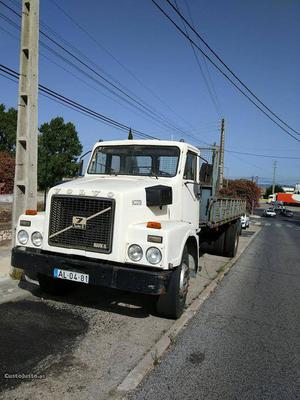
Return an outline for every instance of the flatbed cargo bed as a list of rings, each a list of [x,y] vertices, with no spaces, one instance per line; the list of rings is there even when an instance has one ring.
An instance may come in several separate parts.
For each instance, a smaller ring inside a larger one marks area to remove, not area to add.
[[[204,215],[200,215],[200,219],[199,226],[203,227],[207,226],[213,228],[222,225],[238,218],[245,214],[246,210],[246,201],[244,200],[228,198],[216,197],[212,197],[208,202]]]

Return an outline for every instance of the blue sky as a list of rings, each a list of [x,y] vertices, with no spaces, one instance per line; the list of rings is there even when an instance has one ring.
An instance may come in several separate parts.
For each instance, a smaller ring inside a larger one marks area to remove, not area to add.
[[[101,47],[96,44],[56,7],[52,0],[43,0],[41,4],[40,19],[95,63],[106,77],[119,81],[125,88],[164,115],[175,125],[197,137],[199,141],[211,143],[219,141],[220,118],[224,116],[226,123],[226,146],[228,150],[274,155],[300,157],[300,143],[291,139],[263,115],[240,94],[212,67],[208,65],[209,73],[213,82],[222,111],[217,113],[195,60],[190,45],[160,13],[150,0],[87,0],[83,3],[75,0],[58,1],[72,18],[79,23],[97,40]],[[299,28],[300,2],[295,0],[209,1],[197,0],[176,0],[184,15],[188,16],[187,1],[196,27],[210,45],[235,72],[270,108],[296,129],[300,130],[299,98],[300,80],[299,68],[300,62]],[[99,112],[135,128],[161,138],[186,139],[194,144],[198,143],[151,119],[120,100],[41,47],[40,66],[40,83],[45,85]],[[126,134],[87,117],[40,96],[39,101],[39,122],[43,123],[58,115],[75,123],[85,150],[89,149],[98,138],[107,139],[125,138]],[[225,153],[225,174],[230,177],[244,177],[259,176],[259,182],[267,182],[271,179],[273,158],[263,158]],[[1,63],[18,70],[19,42],[0,29]],[[295,183],[300,181],[300,160],[278,159],[278,180],[282,183]],[[0,101],[9,107],[17,105],[17,86],[0,75]],[[0,18],[0,26],[17,38],[18,32]],[[3,0],[10,6],[20,12],[20,0]],[[18,22],[17,18],[0,4],[0,12]],[[164,0],[156,0],[168,9]],[[207,71],[200,56],[202,68]],[[72,74],[78,76],[81,80],[76,79]]]

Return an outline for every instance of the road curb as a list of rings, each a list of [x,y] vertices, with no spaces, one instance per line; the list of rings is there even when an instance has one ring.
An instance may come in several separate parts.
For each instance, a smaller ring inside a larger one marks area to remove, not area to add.
[[[188,307],[179,319],[175,321],[171,327],[146,354],[135,367],[126,377],[117,388],[115,394],[116,395],[115,399],[125,398],[128,393],[133,391],[137,387],[144,377],[155,365],[159,360],[163,354],[174,341],[177,336],[192,318],[206,300],[214,291],[232,267],[260,232],[261,228],[259,228],[250,239],[246,245],[236,257],[225,263],[216,277],[198,296]]]

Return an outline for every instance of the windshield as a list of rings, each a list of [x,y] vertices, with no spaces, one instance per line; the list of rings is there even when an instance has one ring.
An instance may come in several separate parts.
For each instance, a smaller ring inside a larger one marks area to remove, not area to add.
[[[180,152],[179,148],[174,146],[125,145],[127,146],[98,146],[95,150],[88,168],[88,174],[134,175],[149,176],[172,177],[176,175]]]

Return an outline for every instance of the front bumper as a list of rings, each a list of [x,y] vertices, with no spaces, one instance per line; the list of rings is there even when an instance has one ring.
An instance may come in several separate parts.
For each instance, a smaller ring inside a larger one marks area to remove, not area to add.
[[[84,257],[79,257],[63,255],[57,253],[37,251],[33,249],[26,248],[24,251],[16,247],[12,249],[11,266],[22,268],[31,279],[36,279],[38,274],[41,274],[53,277],[53,269],[57,268],[89,274],[89,284],[124,290],[132,292],[155,295],[165,294],[168,283],[172,271],[147,269],[130,265],[107,262],[103,260],[97,260]]]

